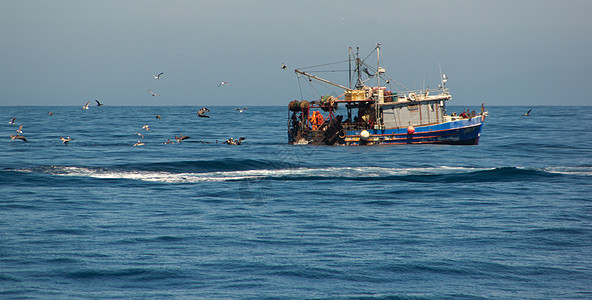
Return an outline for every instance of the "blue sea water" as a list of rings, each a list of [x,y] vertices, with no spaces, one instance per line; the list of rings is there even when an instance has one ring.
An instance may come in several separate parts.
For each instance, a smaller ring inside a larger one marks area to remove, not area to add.
[[[587,107],[535,107],[529,117],[521,116],[529,107],[489,107],[479,146],[426,145],[344,147],[287,145],[287,109],[283,107],[251,107],[241,114],[228,107],[210,107],[210,119],[196,117],[197,107],[90,107],[13,107],[0,107],[0,259],[0,298],[81,298],[316,299],[503,299],[592,298],[592,115]],[[27,143],[9,138],[21,123]],[[222,140],[246,136],[242,146],[223,145]],[[182,143],[162,144],[180,133],[192,137]],[[61,143],[60,136],[74,138],[67,146]],[[449,111],[462,111],[463,107],[449,107]],[[12,117],[17,117],[15,126],[7,123]],[[140,139],[144,146],[131,146]]]

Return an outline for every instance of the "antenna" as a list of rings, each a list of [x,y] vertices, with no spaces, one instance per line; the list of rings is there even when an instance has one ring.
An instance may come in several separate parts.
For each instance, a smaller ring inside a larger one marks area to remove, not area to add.
[[[348,59],[349,67],[348,72],[349,78],[348,83],[348,87],[351,89],[352,74],[351,69],[351,65],[352,51],[352,47],[349,47],[348,50]]]
[[[377,83],[375,100],[374,104],[375,108],[375,122],[374,129],[381,129],[381,123],[382,121],[380,115],[379,103],[380,87],[380,48],[381,44],[377,42],[376,46],[377,56]]]
[[[440,88],[444,90],[445,90],[445,85],[447,81],[447,79],[446,75],[442,73],[442,70],[440,62],[439,63],[439,67],[441,82]]]

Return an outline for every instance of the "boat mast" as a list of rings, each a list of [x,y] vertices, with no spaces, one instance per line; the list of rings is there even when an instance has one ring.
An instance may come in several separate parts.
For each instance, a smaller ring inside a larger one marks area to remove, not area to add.
[[[360,60],[359,57],[359,47],[356,48],[356,53],[355,57],[356,61],[356,66],[357,76],[356,89],[359,89],[364,86],[363,85],[361,78]]]
[[[375,102],[374,101],[375,109],[375,129],[381,129],[381,119],[379,113],[380,112],[379,105],[380,82],[380,43],[377,43],[376,47],[377,51],[377,75],[376,73],[377,81],[377,86]]]
[[[351,90],[351,79],[352,81],[351,65],[352,49],[350,46],[348,49],[348,61],[349,67],[348,72],[349,78],[348,82],[348,86]]]

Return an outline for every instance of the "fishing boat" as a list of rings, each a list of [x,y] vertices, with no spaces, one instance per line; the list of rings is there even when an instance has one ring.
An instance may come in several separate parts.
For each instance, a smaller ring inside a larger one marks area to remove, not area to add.
[[[312,74],[315,72],[299,69],[294,70],[299,80],[304,78],[309,82],[315,82],[336,88],[341,95],[322,95],[314,100],[292,100],[288,106],[288,144],[341,145],[349,146],[358,145],[427,144],[449,144],[472,145],[478,144],[483,123],[487,114],[482,102],[480,112],[470,111],[448,114],[446,110],[446,104],[452,97],[446,85],[448,78],[440,71],[440,81],[438,89],[430,89],[410,90],[387,75],[386,69],[380,65],[381,54],[380,43],[375,47],[376,57],[376,64],[371,64],[360,58],[358,49],[355,54],[349,47],[348,70],[349,76],[348,87]],[[345,106],[346,114],[338,114],[339,106]]]

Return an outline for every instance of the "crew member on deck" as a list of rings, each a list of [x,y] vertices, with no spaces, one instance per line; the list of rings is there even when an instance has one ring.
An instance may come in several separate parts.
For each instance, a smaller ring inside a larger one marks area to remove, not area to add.
[[[320,130],[321,125],[324,123],[324,119],[323,115],[319,112],[317,112],[317,124]]]
[[[320,112],[316,111],[314,111],[312,116],[309,117],[309,122],[311,123],[312,129],[313,130],[319,130],[320,126],[323,124],[324,120],[324,118]]]

